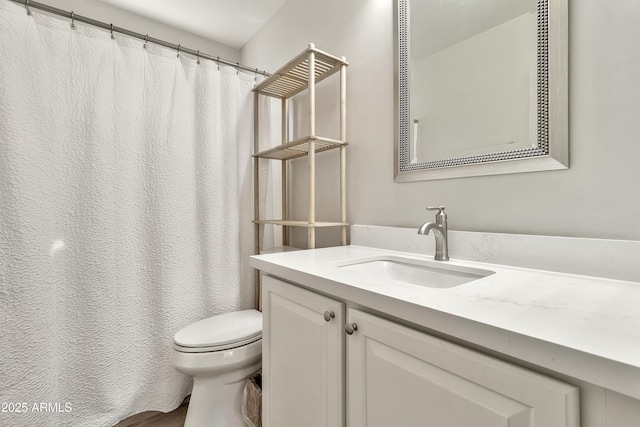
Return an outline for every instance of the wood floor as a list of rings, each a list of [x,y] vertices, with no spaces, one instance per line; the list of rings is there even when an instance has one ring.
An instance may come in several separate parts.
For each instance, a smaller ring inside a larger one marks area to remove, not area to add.
[[[137,414],[122,421],[115,425],[114,427],[183,427],[188,407],[189,397],[187,397],[180,407],[169,413],[164,413],[156,411],[153,411]]]

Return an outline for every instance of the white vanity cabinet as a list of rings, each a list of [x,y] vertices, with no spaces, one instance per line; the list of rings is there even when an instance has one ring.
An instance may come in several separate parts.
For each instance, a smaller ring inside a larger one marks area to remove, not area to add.
[[[349,309],[347,317],[350,325],[357,325],[357,330],[347,338],[347,425],[353,427],[417,426],[452,427],[579,427],[579,405],[577,388],[494,358],[358,310]]]
[[[263,327],[263,427],[338,427],[344,425],[344,344],[345,304],[268,276],[262,276]]]
[[[263,279],[263,426],[271,427],[326,426],[372,427],[405,426],[461,427],[579,427],[578,391],[575,387],[362,311],[347,307],[344,303],[266,275]]]

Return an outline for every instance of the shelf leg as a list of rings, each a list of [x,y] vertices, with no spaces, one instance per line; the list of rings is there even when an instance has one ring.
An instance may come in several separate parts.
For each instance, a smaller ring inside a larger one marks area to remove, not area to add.
[[[282,216],[283,220],[288,220],[288,211],[287,200],[288,194],[287,161],[283,160],[281,163],[281,173],[282,187],[281,191],[282,197]],[[283,246],[289,246],[289,227],[283,225],[282,230],[282,242]]]
[[[288,208],[287,204],[288,196],[287,165],[287,161],[283,160],[281,163],[281,183],[282,187],[281,191],[282,213],[282,220],[288,220]],[[282,144],[286,144],[288,141],[288,99],[282,99],[281,106],[281,121],[282,125],[281,132],[281,138]],[[283,246],[289,246],[289,227],[283,225],[282,230],[282,242]]]
[[[257,222],[259,219],[259,163],[260,159],[257,157],[253,158],[254,166],[254,221],[254,246],[253,250],[254,254],[260,254],[260,226]],[[254,91],[254,153],[259,153],[259,94]],[[260,297],[261,287],[259,270],[255,269],[254,272],[254,308],[258,310],[260,309]]]
[[[315,248],[315,160],[315,139],[316,135],[315,122],[315,52],[310,51],[308,55],[308,79],[309,101],[309,131],[311,138],[308,143],[308,166],[309,190],[308,221],[310,226],[308,229],[308,248],[311,249]]]
[[[309,160],[308,158],[309,166],[309,204],[308,208],[309,216],[309,222],[310,226],[308,229],[308,243],[307,245],[308,249],[315,249],[315,226],[314,228],[315,220],[315,140],[310,140],[308,144],[309,148]]]
[[[340,221],[344,223],[347,221],[346,206],[346,147],[341,145],[340,150]],[[340,138],[342,142],[346,142],[346,65],[342,64],[340,71]],[[341,245],[347,245],[347,226],[341,226]]]

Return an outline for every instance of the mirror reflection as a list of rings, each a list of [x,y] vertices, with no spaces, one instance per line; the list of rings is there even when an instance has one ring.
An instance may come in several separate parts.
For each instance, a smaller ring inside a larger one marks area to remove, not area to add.
[[[420,163],[467,156],[474,156],[494,152],[528,148],[537,146],[537,31],[536,0],[445,0],[435,1],[409,0],[409,69],[410,73],[409,122],[409,163]]]

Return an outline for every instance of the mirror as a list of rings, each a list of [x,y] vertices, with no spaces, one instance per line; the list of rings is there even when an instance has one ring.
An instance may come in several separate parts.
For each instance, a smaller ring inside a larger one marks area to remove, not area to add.
[[[568,167],[567,74],[567,0],[436,0],[396,0],[397,81],[396,90],[397,132],[395,152],[395,169],[397,182],[563,169]]]

